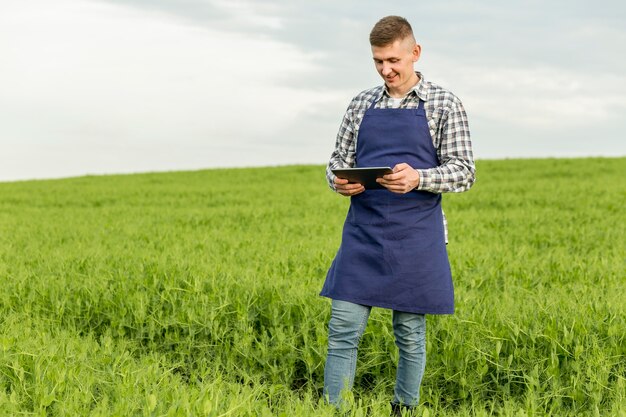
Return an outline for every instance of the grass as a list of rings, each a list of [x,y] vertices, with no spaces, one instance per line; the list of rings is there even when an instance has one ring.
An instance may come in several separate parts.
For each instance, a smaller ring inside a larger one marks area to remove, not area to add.
[[[183,416],[332,416],[334,411],[320,400],[330,301],[317,296],[339,243],[340,231],[349,201],[327,190],[322,166],[284,167],[90,177],[0,184],[0,415]],[[626,416],[626,330],[624,301],[626,245],[624,209],[626,202],[625,158],[478,161],[478,181],[471,192],[443,197],[450,228],[449,254],[454,274],[457,308],[455,316],[428,317],[427,368],[422,387],[422,416]],[[361,344],[351,416],[388,415],[397,357],[388,311],[375,308]]]

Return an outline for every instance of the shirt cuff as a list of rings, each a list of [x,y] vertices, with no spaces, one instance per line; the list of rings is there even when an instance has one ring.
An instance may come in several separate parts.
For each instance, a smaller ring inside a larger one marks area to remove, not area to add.
[[[334,180],[336,176],[334,174],[330,174],[327,178],[328,180],[328,184],[331,189],[332,190],[336,192],[336,187],[334,183]]]
[[[417,187],[414,189],[419,190],[428,190],[431,188],[432,182],[432,178],[430,173],[428,170],[420,169],[415,170],[418,172],[419,176],[419,183]]]

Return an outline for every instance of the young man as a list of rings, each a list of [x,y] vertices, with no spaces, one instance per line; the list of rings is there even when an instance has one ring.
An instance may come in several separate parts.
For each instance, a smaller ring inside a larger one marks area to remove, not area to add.
[[[354,378],[358,345],[372,306],[392,309],[394,335],[400,353],[391,414],[400,415],[401,408],[412,408],[418,404],[420,387],[425,365],[425,314],[452,314],[454,309],[452,278],[446,250],[447,236],[446,223],[441,207],[441,193],[467,191],[473,185],[475,172],[467,117],[459,98],[427,80],[412,68],[420,57],[421,47],[416,43],[410,24],[404,18],[389,15],[376,23],[370,34],[370,43],[375,66],[385,85],[363,91],[352,100],[344,116],[327,170],[328,185],[339,194],[351,197],[351,204],[344,226],[341,246],[328,272],[321,294],[332,299],[327,360],[325,370],[324,393],[329,402],[336,405],[340,403],[342,390],[351,389]],[[351,183],[332,174],[331,168],[390,166],[394,171],[377,180],[384,188],[367,190],[360,184]]]

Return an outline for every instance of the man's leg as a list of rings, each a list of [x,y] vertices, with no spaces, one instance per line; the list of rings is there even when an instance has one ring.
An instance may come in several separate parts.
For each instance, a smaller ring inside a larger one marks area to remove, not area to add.
[[[324,375],[324,395],[331,404],[339,405],[342,391],[351,389],[353,384],[356,366],[358,344],[366,326],[371,307],[338,300],[333,300],[330,320],[329,324],[328,351]]]
[[[426,362],[426,324],[424,315],[395,311],[394,309],[393,314],[393,327],[397,345],[399,349],[399,361],[397,371],[393,403],[411,407],[416,406],[419,402],[419,393]]]

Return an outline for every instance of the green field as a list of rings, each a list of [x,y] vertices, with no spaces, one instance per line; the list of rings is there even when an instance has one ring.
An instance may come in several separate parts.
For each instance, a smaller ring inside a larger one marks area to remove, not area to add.
[[[328,190],[322,165],[91,177],[0,184],[0,415],[67,416],[332,416],[334,411],[320,400],[330,301],[317,296],[337,247],[349,200]],[[455,283],[457,310],[455,316],[428,316],[427,367],[423,382],[421,416],[626,416],[626,176],[626,158],[478,161],[476,186],[467,193],[443,196],[450,232],[449,252]],[[375,309],[361,344],[351,416],[388,416],[397,357],[388,310]]]

